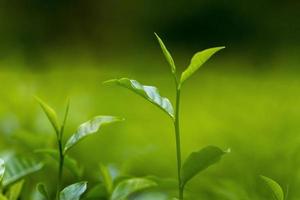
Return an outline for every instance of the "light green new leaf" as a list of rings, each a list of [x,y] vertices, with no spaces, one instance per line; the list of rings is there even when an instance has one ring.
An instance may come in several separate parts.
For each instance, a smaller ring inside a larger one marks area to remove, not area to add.
[[[58,135],[60,132],[60,128],[61,128],[59,124],[57,115],[55,111],[48,105],[43,101],[39,98],[37,96],[36,99],[39,103],[49,120],[55,130],[56,134]]]
[[[0,186],[2,181],[5,171],[5,164],[4,160],[0,159]]]
[[[9,189],[6,196],[7,196],[8,200],[18,200],[19,197],[21,193],[23,187],[24,181],[25,180],[22,180],[14,184],[10,187],[9,188]]]
[[[67,155],[65,155],[64,160],[64,166],[76,177],[81,177],[83,173],[83,168],[79,166],[78,162],[74,159]],[[57,150],[51,149],[39,149],[34,151],[37,153],[41,153],[49,155],[49,156],[57,162],[59,162],[60,158],[59,157],[59,152]]]
[[[118,122],[123,120],[123,118],[111,116],[97,116],[92,119],[80,125],[76,132],[72,135],[66,143],[65,147],[64,148],[64,154],[75,145],[80,141],[86,137],[93,134],[97,132],[102,125],[110,124],[111,123]]]
[[[113,192],[110,200],[125,200],[131,195],[135,193],[151,187],[157,186],[156,182],[153,181],[145,178],[131,178],[133,179],[128,179],[120,182],[116,187]]]
[[[190,180],[200,172],[219,161],[221,158],[226,152],[217,147],[213,146],[207,146],[199,151],[191,153],[184,163],[181,170],[181,179],[182,183],[181,187],[184,187],[186,183]]]
[[[107,191],[107,193],[111,194],[111,193],[113,189],[113,180],[110,174],[108,167],[102,164],[100,164],[100,171],[103,183]]]
[[[60,193],[60,200],[79,200],[82,194],[86,191],[87,187],[87,182],[80,182],[73,184],[63,189]]]
[[[138,81],[126,78],[122,78],[120,79],[115,79],[104,82],[106,84],[116,84],[126,88],[134,92],[155,105],[161,109],[166,113],[173,119],[174,117],[174,111],[173,107],[171,103],[166,97],[162,97],[159,93],[158,89],[156,87],[152,86],[146,86],[139,83]]]
[[[224,47],[216,47],[214,48],[210,48],[197,53],[193,56],[189,65],[186,70],[182,73],[180,83],[181,81],[181,85],[184,82],[198,70],[210,57],[220,50],[226,48]]]
[[[45,200],[50,200],[48,192],[45,185],[43,183],[39,183],[37,186],[37,190],[40,194]]]
[[[284,193],[282,187],[275,181],[270,178],[269,178],[265,176],[260,176],[264,182],[268,185],[268,187],[272,190],[274,199],[277,200],[284,200]]]
[[[3,180],[3,184],[5,187],[20,180],[29,175],[38,171],[42,169],[43,165],[43,163],[42,163],[30,158],[13,157],[6,161],[6,168]]]
[[[154,33],[159,43],[163,53],[165,57],[171,68],[172,73],[175,75],[176,75],[176,67],[173,59],[171,55],[164,44],[161,38],[155,33]]]

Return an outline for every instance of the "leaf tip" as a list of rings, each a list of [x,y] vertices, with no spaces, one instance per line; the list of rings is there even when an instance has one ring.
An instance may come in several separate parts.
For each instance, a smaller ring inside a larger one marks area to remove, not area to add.
[[[105,80],[107,81],[102,82],[102,84],[107,85],[112,85],[118,81],[118,79],[111,79],[109,80]]]

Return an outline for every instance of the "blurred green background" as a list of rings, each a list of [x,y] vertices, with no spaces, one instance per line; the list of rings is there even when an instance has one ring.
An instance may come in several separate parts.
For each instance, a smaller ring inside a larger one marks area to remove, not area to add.
[[[232,149],[232,153],[228,155],[219,163],[200,175],[188,185],[192,199],[229,200],[270,199],[267,189],[258,177],[261,173],[274,178],[285,188],[289,188],[289,199],[300,199],[300,170],[300,89],[299,71],[300,27],[300,2],[291,0],[284,1],[264,0],[243,1],[193,0],[188,1],[164,0],[141,1],[135,0],[124,1],[60,0],[0,0],[0,149],[3,154],[11,153],[31,155],[36,148],[55,147],[54,132],[33,97],[37,95],[46,101],[62,115],[67,98],[71,98],[71,109],[67,127],[67,135],[73,133],[79,124],[98,114],[124,116],[126,121],[103,129],[98,135],[88,138],[70,153],[86,167],[84,177],[92,182],[98,181],[98,163],[112,164],[129,174],[137,176],[154,175],[168,178],[176,176],[176,158],[172,123],[161,111],[128,91],[113,87],[104,86],[102,82],[110,78],[127,77],[139,80],[143,84],[159,86],[161,94],[174,100],[174,87],[169,67],[165,61],[153,33],[157,32],[162,38],[172,54],[179,69],[184,70],[194,52],[210,47],[225,45],[227,48],[214,57],[190,80],[183,86],[182,115],[182,145],[184,158],[189,153],[209,144]],[[42,181],[46,176],[49,185],[54,189],[55,176],[49,178],[49,173],[56,173],[55,165],[51,163],[34,178]],[[66,173],[65,183],[75,182],[75,178]],[[34,188],[33,184],[29,180],[28,187]]]

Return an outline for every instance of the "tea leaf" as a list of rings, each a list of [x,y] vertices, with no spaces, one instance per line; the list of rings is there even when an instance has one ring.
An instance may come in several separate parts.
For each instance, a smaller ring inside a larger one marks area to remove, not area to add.
[[[60,194],[60,200],[79,200],[82,194],[86,191],[87,187],[87,182],[79,182],[68,186],[61,191]]]
[[[3,180],[3,184],[5,187],[22,179],[28,175],[29,175],[38,171],[42,169],[43,165],[43,163],[35,161],[34,159],[26,158],[22,158],[12,157],[14,158],[10,158],[6,163],[6,168]]]
[[[100,164],[100,171],[102,178],[103,183],[106,189],[109,194],[112,192],[113,186],[113,180],[111,176],[108,168],[106,168],[108,167],[102,164]]]
[[[128,198],[131,195],[142,190],[152,187],[157,186],[157,184],[153,181],[148,179],[142,178],[131,178],[133,179],[128,179],[120,182],[116,187],[113,192],[111,198],[111,200],[124,200]]]
[[[189,157],[187,158],[182,167],[181,179],[182,183],[181,187],[184,187],[186,183],[190,180],[200,172],[219,161],[221,158],[226,152],[225,152],[219,148],[214,146],[207,146],[199,151],[191,153]]]
[[[130,90],[141,96],[158,107],[166,113],[173,119],[174,119],[174,112],[173,107],[171,103],[166,97],[162,97],[159,93],[158,89],[156,87],[152,86],[146,86],[141,84],[137,81],[126,78],[123,78],[119,79],[115,79],[104,82],[106,84],[117,84]]]
[[[0,159],[0,186],[2,181],[5,171],[5,164],[4,160]]]
[[[14,184],[10,187],[9,188],[8,192],[6,196],[8,197],[8,200],[18,200],[19,197],[21,193],[23,187],[24,181],[25,180],[22,180]]]
[[[73,175],[77,177],[81,177],[83,172],[83,168],[81,168],[78,164],[76,160],[67,155],[65,155],[64,160],[64,165]],[[49,156],[57,162],[59,162],[59,152],[57,150],[51,149],[39,149],[34,151],[37,153],[41,153],[49,155]]]
[[[43,183],[39,183],[37,186],[37,189],[40,194],[44,199],[49,200],[50,200],[48,192],[45,185]]]
[[[274,199],[277,200],[284,200],[284,193],[282,187],[275,181],[270,178],[269,178],[265,176],[260,176],[261,178],[268,186],[272,191]]]
[[[102,125],[104,125],[120,121],[124,120],[123,119],[119,117],[109,116],[96,116],[96,117],[80,125],[76,132],[72,135],[66,143],[64,150],[64,154],[74,146],[80,141],[86,137],[93,134],[97,132]]]
[[[197,53],[193,56],[191,60],[189,65],[186,70],[182,73],[180,83],[181,81],[181,85],[184,82],[198,70],[210,57],[220,50],[226,48],[224,47],[216,47],[214,48],[210,48]]]
[[[56,112],[48,105],[43,101],[40,98],[36,97],[36,99],[39,103],[49,120],[55,130],[56,134],[59,135],[60,131],[60,127],[57,116]]]
[[[160,37],[155,33],[154,33],[159,43],[163,53],[165,57],[171,68],[172,73],[176,76],[176,67],[173,59],[171,55],[164,44]]]

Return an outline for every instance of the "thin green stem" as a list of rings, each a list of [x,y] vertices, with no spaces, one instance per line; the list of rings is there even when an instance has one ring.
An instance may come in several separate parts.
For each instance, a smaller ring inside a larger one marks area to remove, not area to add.
[[[70,100],[68,100],[65,112],[63,123],[61,127],[60,131],[57,135],[58,146],[59,154],[59,164],[58,175],[58,179],[56,195],[56,199],[58,200],[60,199],[59,194],[62,188],[62,183],[63,173],[64,163],[65,155],[63,151],[63,147],[62,140],[64,134],[64,130],[66,123],[69,112],[70,102]]]
[[[176,145],[177,164],[177,168],[178,184],[179,200],[183,200],[183,191],[181,177],[181,148],[180,129],[180,123],[179,119],[180,105],[180,85],[176,84],[176,101],[175,116],[174,125],[175,129]]]
[[[58,179],[56,195],[57,200],[59,200],[59,194],[62,188],[61,189],[62,185],[63,170],[64,162],[64,158],[62,142],[61,138],[60,137],[58,141],[59,155],[59,164],[58,175]]]

